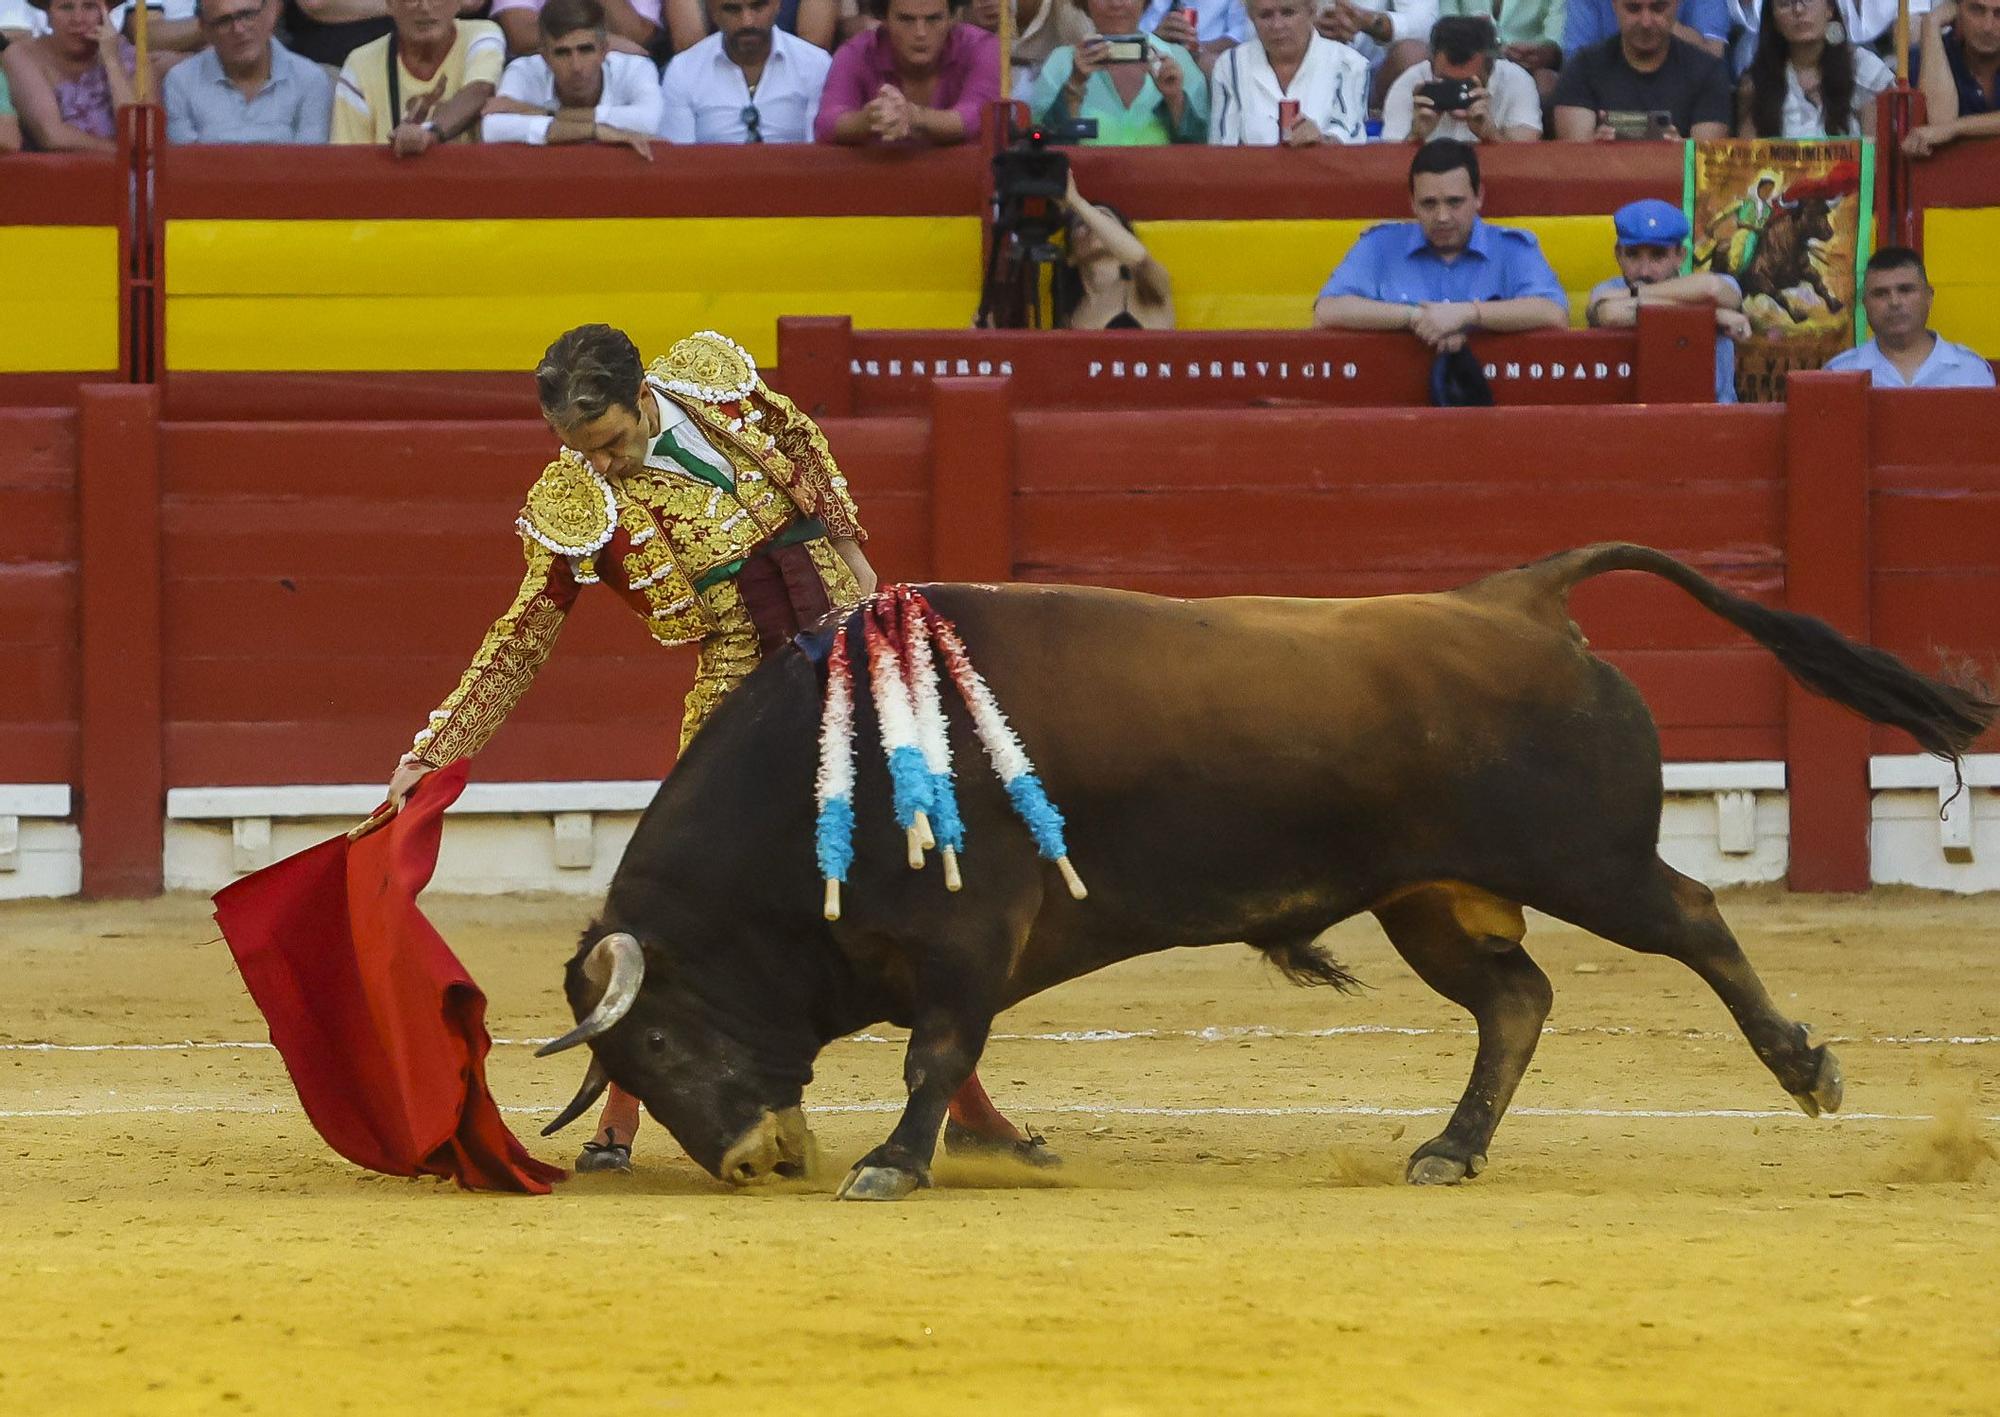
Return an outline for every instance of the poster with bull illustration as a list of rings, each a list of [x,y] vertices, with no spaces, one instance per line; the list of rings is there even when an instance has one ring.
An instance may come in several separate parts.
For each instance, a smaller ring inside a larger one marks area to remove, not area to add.
[[[1860,139],[1826,141],[1733,140],[1688,144],[1684,205],[1691,225],[1690,269],[1732,275],[1743,289],[1743,310],[1755,333],[1738,347],[1736,362],[1737,395],[1742,402],[1782,401],[1788,372],[1816,368],[1861,338],[1860,275],[1870,250],[1873,147]]]

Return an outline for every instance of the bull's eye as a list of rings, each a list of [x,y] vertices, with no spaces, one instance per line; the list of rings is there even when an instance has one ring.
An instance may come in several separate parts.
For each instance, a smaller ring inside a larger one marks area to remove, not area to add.
[[[646,1036],[646,1045],[653,1053],[663,1053],[666,1048],[666,1036],[663,1031],[655,1029],[648,1032]]]

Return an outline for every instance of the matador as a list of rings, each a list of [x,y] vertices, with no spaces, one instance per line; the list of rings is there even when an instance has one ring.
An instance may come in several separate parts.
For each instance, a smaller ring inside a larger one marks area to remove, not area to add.
[[[552,651],[568,612],[584,587],[602,584],[635,611],[661,646],[699,645],[695,683],[685,702],[679,740],[683,750],[719,704],[771,651],[874,590],[876,577],[859,545],[866,538],[846,482],[815,422],[763,383],[748,352],[715,331],[692,334],[646,367],[626,334],[604,324],[571,329],[550,347],[535,371],[540,407],[564,447],[532,486],[518,521],[527,567],[514,601],[489,631],[457,686],[429,718],[391,778],[389,800],[398,806],[425,772],[479,752],[497,731]],[[1053,1159],[995,1109],[975,1075],[953,1100],[945,1140],[954,1149],[1004,1149],[1032,1162]],[[596,1134],[576,1160],[579,1171],[627,1170],[640,1115],[637,1099],[612,1085]]]

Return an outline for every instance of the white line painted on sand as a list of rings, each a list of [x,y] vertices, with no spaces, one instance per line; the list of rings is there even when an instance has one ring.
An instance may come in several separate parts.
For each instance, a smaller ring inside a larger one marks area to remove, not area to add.
[[[1364,1024],[1310,1029],[1292,1029],[1266,1025],[1212,1026],[1198,1029],[1086,1030],[1037,1033],[993,1033],[988,1042],[1042,1042],[1064,1044],[1090,1044],[1138,1041],[1192,1041],[1205,1043],[1270,1039],[1306,1040],[1345,1037],[1473,1037],[1477,1031],[1469,1027],[1429,1027]],[[85,1053],[112,1052],[271,1051],[274,1045],[267,1041],[126,1042],[82,1044],[34,1041],[0,1043],[0,1052]],[[1741,1042],[1738,1033],[1708,1030],[1581,1025],[1543,1028],[1543,1036],[1578,1037],[1644,1037],[1687,1042]],[[1920,1046],[1964,1047],[2000,1044],[2000,1035],[1982,1034],[1950,1035],[1897,1034],[1863,1036],[1830,1034],[1823,1041],[1835,1045]],[[906,1041],[902,1036],[861,1033],[837,1040],[832,1044],[901,1045]],[[551,1037],[493,1038],[495,1046],[538,1047],[552,1041]]]
[[[1448,1115],[1452,1109],[1444,1106],[1399,1107],[1364,1104],[1308,1104],[1261,1106],[1150,1106],[1115,1102],[1010,1104],[1010,1111],[1020,1115],[1066,1115],[1168,1118],[1241,1117],[1245,1118],[1324,1117],[1418,1118]],[[1508,1116],[1626,1120],[1794,1120],[1803,1124],[1811,1121],[1795,1109],[1652,1109],[1521,1107],[1509,1108]],[[221,1114],[276,1115],[293,1112],[293,1108],[269,1105],[165,1103],[0,1110],[0,1119],[69,1118],[162,1114]],[[905,1104],[887,1100],[813,1105],[808,1114],[900,1114]],[[1829,1121],[1914,1123],[1936,1120],[1932,1114],[1860,1112],[1835,1114]],[[510,1115],[547,1116],[559,1110],[551,1106],[503,1106],[499,1110]],[[1982,1120],[2000,1123],[2000,1115],[1988,1115]]]

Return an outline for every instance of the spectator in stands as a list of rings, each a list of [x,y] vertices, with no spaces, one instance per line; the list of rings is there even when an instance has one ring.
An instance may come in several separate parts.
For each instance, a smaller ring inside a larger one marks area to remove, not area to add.
[[[1485,16],[1448,16],[1440,19],[1432,30],[1429,59],[1406,70],[1390,88],[1383,105],[1383,140],[1426,142],[1442,136],[1466,142],[1539,141],[1542,136],[1542,105],[1534,77],[1525,69],[1502,56],[1493,23]],[[1462,80],[1471,83],[1464,105],[1441,113],[1427,85]]]
[[[1065,238],[1066,260],[1056,271],[1051,291],[1057,327],[1077,329],[1172,329],[1175,322],[1170,275],[1135,235],[1130,222],[1114,208],[1081,198],[1071,174],[1064,205],[1069,217]]]
[[[1678,36],[1673,0],[1616,0],[1618,34],[1567,55],[1554,97],[1556,138],[1571,141],[1612,140],[1621,136],[1621,122],[1635,122],[1640,133],[1677,141],[1685,137],[1699,141],[1727,138],[1734,105],[1726,65],[1712,54]],[[1665,112],[1669,126],[1662,132],[1644,129],[1646,117]]]
[[[1140,0],[1088,0],[1088,13],[1097,33],[1080,45],[1059,47],[1049,55],[1029,99],[1032,114],[1059,141],[1077,141],[1068,136],[1077,120],[1096,121],[1098,134],[1080,141],[1111,147],[1206,142],[1209,130],[1209,86],[1193,52],[1183,45],[1139,32]]]
[[[1479,216],[1483,198],[1476,148],[1456,140],[1441,139],[1419,146],[1410,164],[1409,181],[1415,222],[1379,224],[1364,232],[1323,286],[1313,310],[1314,327],[1366,331],[1408,331],[1439,353],[1458,351],[1473,332],[1511,332],[1565,327],[1568,319],[1566,294],[1530,231],[1484,223]]]
[[[1003,2],[1014,4],[1011,97],[1025,101],[1048,55],[1058,46],[1079,44],[1093,33],[1090,22],[1076,0],[969,0],[968,19],[974,26],[998,35]]]
[[[1625,205],[1614,215],[1614,254],[1622,275],[1602,282],[1590,292],[1586,319],[1592,327],[1627,328],[1637,325],[1641,305],[1702,306],[1713,310],[1718,333],[1715,343],[1715,400],[1719,403],[1735,403],[1735,342],[1751,337],[1751,323],[1741,312],[1742,292],[1731,276],[1701,273],[1680,275],[1691,225],[1679,206],[1653,197]]]
[[[491,22],[456,19],[453,0],[388,0],[394,27],[390,35],[354,50],[340,71],[330,133],[336,144],[388,144],[399,158],[419,155],[442,143],[476,140],[481,110],[494,93],[503,68],[505,43],[499,28]]]
[[[387,0],[285,0],[282,29],[289,47],[300,56],[337,70],[356,48],[386,36],[394,28],[387,11]]]
[[[197,0],[152,0],[144,7],[149,11],[147,28],[148,48],[154,55],[169,54],[179,55],[197,52],[210,42],[202,31],[197,12]],[[129,39],[136,43],[137,33],[135,14],[140,5],[128,0],[111,11],[111,22]]]
[[[650,161],[650,139],[659,127],[662,103],[657,74],[648,57],[610,50],[605,9],[600,0],[548,0],[540,11],[541,53],[510,61],[495,96],[485,104],[481,124],[482,141],[553,145],[593,143],[628,146]]]
[[[1177,44],[1192,53],[1205,74],[1211,72],[1216,58],[1231,47],[1248,42],[1253,30],[1248,14],[1249,0],[1197,0],[1191,5],[1184,0],[1146,0],[1138,25],[1139,32],[1153,35],[1164,43]],[[1189,20],[1190,11],[1196,16],[1193,22]]]
[[[272,37],[279,14],[278,0],[200,0],[198,20],[208,47],[168,72],[162,89],[170,142],[178,143],[325,144],[329,135],[332,84],[323,68],[296,55]]]
[[[1883,246],[1870,258],[1865,271],[1862,300],[1873,338],[1864,345],[1839,353],[1824,366],[1831,371],[1866,371],[1874,386],[1884,388],[1995,387],[1996,381],[1992,366],[1976,352],[1938,336],[1927,327],[1934,295],[1921,256],[1906,246]]]
[[[4,55],[11,42],[5,33],[0,33],[0,153],[21,151],[23,144],[22,131],[11,100],[11,90],[6,72]]]
[[[662,82],[664,106],[659,135],[674,143],[797,143],[813,141],[813,127],[832,59],[824,49],[774,25],[778,0],[708,0],[718,30],[670,62]]]
[[[12,99],[29,142],[38,150],[115,152],[116,107],[133,102],[134,49],[109,22],[104,0],[36,0],[51,25],[48,33],[8,48],[8,71],[13,91]]]
[[[1738,136],[1795,139],[1849,136],[1873,137],[1876,124],[1876,97],[1894,82],[1890,68],[1873,52],[1835,38],[1831,27],[1839,21],[1835,0],[1764,0],[1757,49],[1738,92]]]
[[[1919,83],[1926,102],[1928,121],[1905,136],[1904,151],[1912,157],[1923,158],[1962,137],[2000,136],[2000,0],[1946,0],[1925,17],[1922,32]]]
[[[672,51],[671,41],[661,16],[661,0],[604,0],[610,51],[651,56],[658,67]],[[540,50],[539,13],[545,0],[490,0],[491,8],[483,14],[479,13],[488,0],[464,0],[460,8],[460,18],[489,18],[501,27],[511,56],[533,55]]]
[[[953,145],[978,137],[984,112],[998,97],[999,44],[992,34],[960,21],[965,0],[872,0],[880,25],[847,41],[834,55],[813,127],[816,141],[850,145],[905,144]]]
[[[1440,0],[1439,18],[1481,17],[1493,22],[1501,48],[1501,57],[1531,74],[1544,104],[1552,96],[1562,62],[1567,0],[1471,0]]]
[[[1438,0],[1325,0],[1315,23],[1322,36],[1354,46],[1369,62],[1374,79],[1373,94],[1382,95],[1404,71],[1427,58],[1427,40],[1439,13]]]
[[[835,47],[839,13],[839,0],[779,0],[776,15],[776,27],[830,53]],[[686,53],[717,30],[711,0],[663,0],[664,18],[675,54]]]
[[[1728,0],[1666,0],[1672,36],[1717,58],[1723,57],[1734,20]],[[1566,0],[1562,46],[1566,59],[1620,36],[1626,27],[1621,0]]]
[[[1216,57],[1210,80],[1211,113],[1209,139],[1212,144],[1309,146],[1330,141],[1345,144],[1366,142],[1368,63],[1354,50],[1315,32],[1311,0],[1248,0],[1255,37],[1249,43],[1228,48]]]

